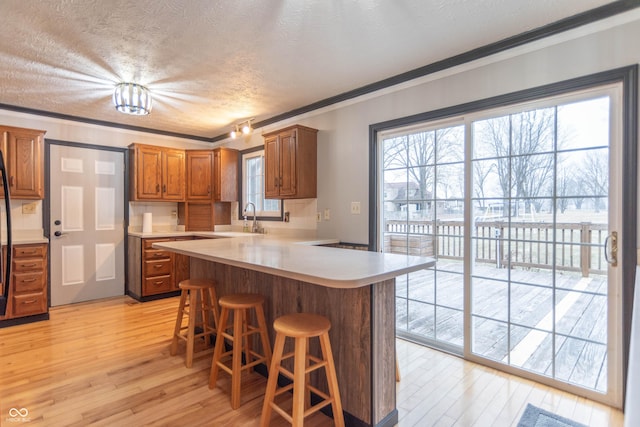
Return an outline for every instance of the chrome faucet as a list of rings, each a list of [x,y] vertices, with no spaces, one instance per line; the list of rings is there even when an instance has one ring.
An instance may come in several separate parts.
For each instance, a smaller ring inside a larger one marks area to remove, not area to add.
[[[243,215],[246,216],[247,214],[247,208],[248,208],[250,204],[253,208],[253,220],[251,232],[253,233],[257,233],[258,231],[258,227],[256,217],[256,211],[255,204],[251,202],[248,202],[245,206],[244,210],[243,211]]]

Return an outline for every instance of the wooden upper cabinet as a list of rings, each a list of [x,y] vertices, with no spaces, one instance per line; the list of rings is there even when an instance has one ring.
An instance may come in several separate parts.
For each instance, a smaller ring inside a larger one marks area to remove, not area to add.
[[[164,200],[185,201],[185,154],[184,150],[171,149],[139,144],[129,145],[132,176],[131,183],[131,200]]]
[[[162,167],[163,175],[163,184],[162,189],[163,195],[163,199],[168,200],[184,201],[185,197],[185,150],[165,149],[163,152],[163,163]]]
[[[187,164],[186,169],[187,178],[186,182],[187,194],[186,196],[187,200],[196,200],[211,201],[213,194],[213,152],[210,150],[187,150],[186,157]]]
[[[224,148],[218,148],[212,151],[214,156],[213,177],[213,190],[214,201],[223,202],[238,201],[238,184],[237,180],[238,160],[238,151],[234,149]]]
[[[2,126],[0,130],[3,134],[1,147],[6,165],[11,198],[22,199],[44,199],[44,193],[44,131]],[[4,189],[0,187],[0,193],[4,196]]]
[[[279,139],[278,135],[272,135],[265,138],[265,156],[264,169],[265,179],[264,183],[265,189],[265,199],[275,199],[279,198],[280,162],[280,158]]]
[[[303,126],[296,125],[265,134],[265,198],[280,199],[311,198],[317,197],[317,130]]]

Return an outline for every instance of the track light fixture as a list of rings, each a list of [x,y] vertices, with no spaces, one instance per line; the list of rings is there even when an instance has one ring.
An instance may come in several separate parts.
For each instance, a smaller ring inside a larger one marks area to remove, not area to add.
[[[233,140],[234,139],[241,135],[247,135],[251,133],[253,129],[251,125],[251,121],[254,120],[253,118],[239,123],[235,125],[233,130],[230,132],[230,136]]]

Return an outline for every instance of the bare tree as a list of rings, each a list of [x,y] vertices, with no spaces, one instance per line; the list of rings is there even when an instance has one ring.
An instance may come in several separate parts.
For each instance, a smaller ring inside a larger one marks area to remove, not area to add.
[[[607,197],[609,185],[608,176],[608,156],[602,154],[601,150],[594,150],[586,152],[581,170],[581,178],[580,183],[584,193],[592,197],[594,201],[594,208],[597,213],[602,207],[602,200]]]
[[[383,163],[385,170],[394,169],[406,169],[408,174],[408,180],[417,184],[417,188],[414,194],[406,193],[407,200],[413,200],[423,210],[429,208],[430,200],[434,197],[433,191],[435,164],[452,156],[462,157],[464,153],[455,153],[460,150],[451,149],[453,144],[451,138],[454,128],[446,128],[432,131],[418,131],[384,141],[383,152]],[[462,182],[463,177],[455,177]]]
[[[503,198],[509,197],[524,200],[525,209],[531,209],[532,203],[539,209],[539,203],[534,203],[534,199],[550,193],[554,168],[554,157],[551,153],[554,147],[555,133],[555,108],[544,108],[491,119],[481,122],[477,138],[481,142],[479,152],[496,158],[496,171]],[[518,203],[513,206],[518,210]]]

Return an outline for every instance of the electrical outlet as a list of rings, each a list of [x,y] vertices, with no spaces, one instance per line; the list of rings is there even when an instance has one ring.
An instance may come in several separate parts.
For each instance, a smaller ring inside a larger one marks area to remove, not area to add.
[[[317,212],[316,217],[317,222],[321,222],[322,218],[321,212]]]
[[[324,210],[324,220],[330,220],[330,208],[329,210],[328,208]]]
[[[351,202],[351,214],[354,214],[358,215],[361,213],[361,209],[360,202]]]

